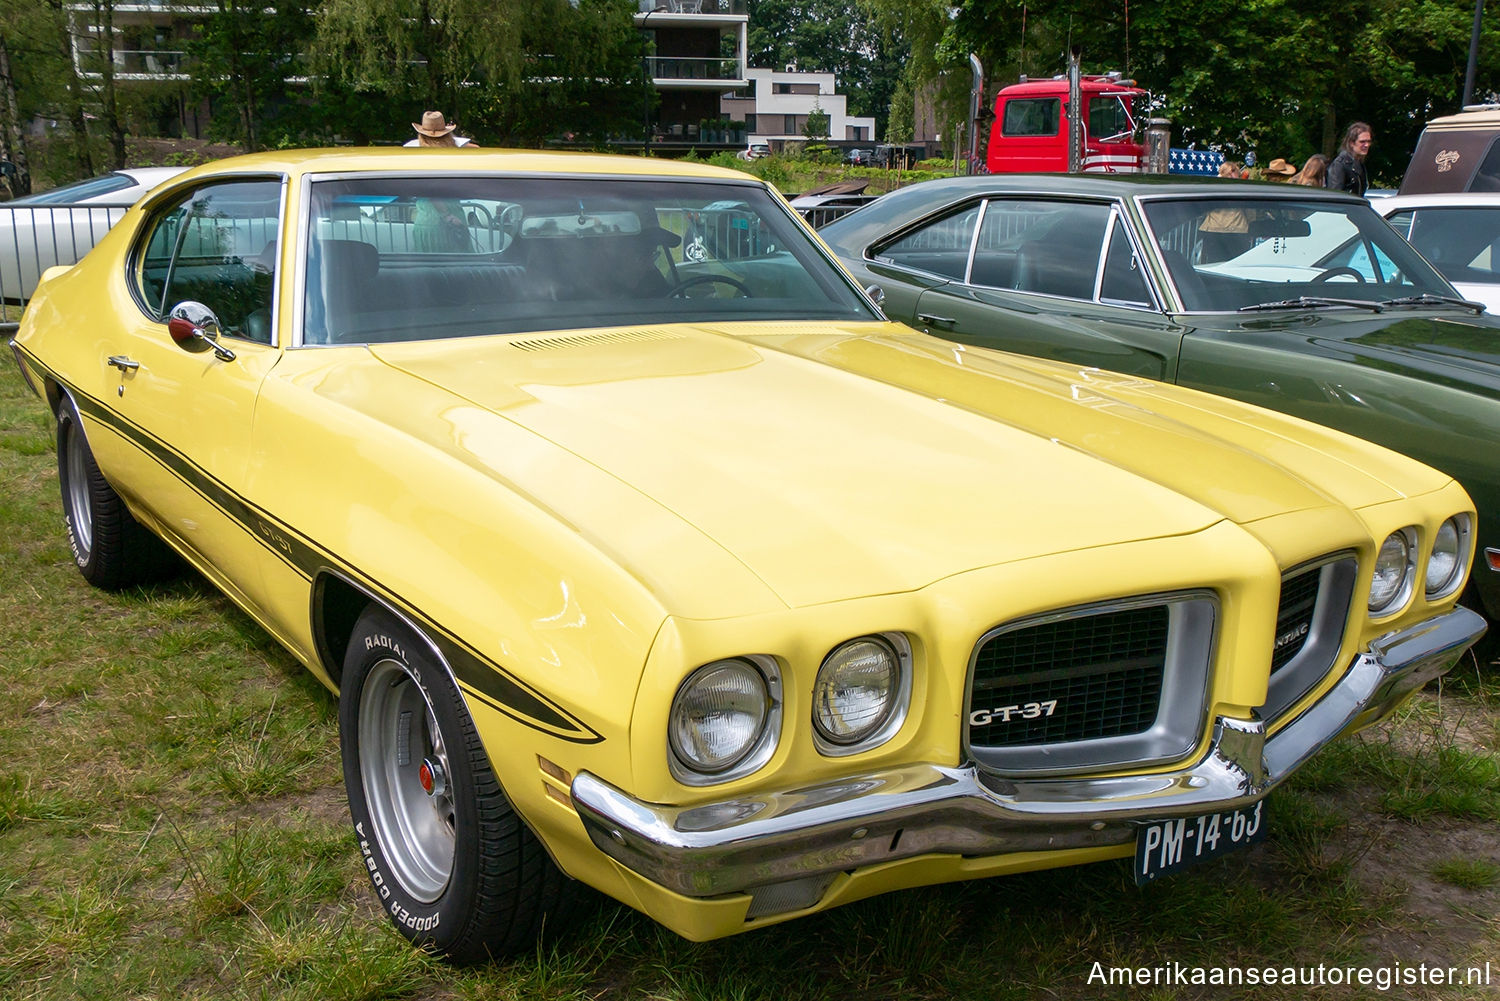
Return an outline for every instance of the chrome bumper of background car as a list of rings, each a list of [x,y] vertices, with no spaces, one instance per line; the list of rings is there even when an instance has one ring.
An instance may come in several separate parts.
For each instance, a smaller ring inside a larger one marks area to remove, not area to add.
[[[1419,686],[1445,672],[1485,630],[1484,619],[1464,607],[1372,643],[1370,652],[1358,656],[1335,688],[1270,738],[1262,721],[1217,718],[1210,750],[1194,764],[1173,772],[1112,778],[1006,779],[964,767],[917,764],[800,788],[684,807],[644,804],[585,771],[572,784],[572,801],[595,845],[619,863],[667,889],[692,897],[706,897],[831,877],[841,871],[926,854],[978,856],[1116,845],[1132,842],[1139,823],[1247,805],[1259,799],[1329,741],[1352,726],[1374,722]]]

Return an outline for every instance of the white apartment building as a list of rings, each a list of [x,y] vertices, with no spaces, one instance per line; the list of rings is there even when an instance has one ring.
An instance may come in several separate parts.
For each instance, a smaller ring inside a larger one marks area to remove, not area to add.
[[[746,89],[721,98],[722,114],[735,121],[744,121],[748,140],[752,142],[769,142],[775,150],[786,142],[805,140],[804,130],[810,114],[820,111],[829,116],[829,142],[844,145],[874,142],[875,121],[873,117],[853,117],[847,114],[847,96],[835,92],[837,82],[833,73],[799,72],[789,65],[784,71],[752,67],[745,70],[749,85]]]

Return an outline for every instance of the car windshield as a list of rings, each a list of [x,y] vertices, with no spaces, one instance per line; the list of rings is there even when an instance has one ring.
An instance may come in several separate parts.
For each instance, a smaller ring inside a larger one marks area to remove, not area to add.
[[[1293,200],[1248,197],[1145,200],[1142,207],[1176,289],[1187,311],[1232,311],[1294,300],[1333,298],[1374,303],[1419,295],[1455,296],[1454,289],[1366,204],[1317,199]]]
[[[1388,220],[1395,230],[1407,238],[1412,245],[1450,281],[1457,283],[1500,285],[1500,206],[1467,205],[1462,207],[1438,207],[1403,210],[1391,215]]]
[[[783,207],[762,188],[752,184],[587,178],[469,176],[465,177],[368,177],[314,183],[305,291],[303,343],[391,341],[651,323],[813,319],[874,320],[879,318]]]
[[[132,187],[138,184],[133,177],[123,173],[112,173],[71,183],[36,194],[29,195],[11,200],[8,205],[56,205],[73,204],[102,195]]]

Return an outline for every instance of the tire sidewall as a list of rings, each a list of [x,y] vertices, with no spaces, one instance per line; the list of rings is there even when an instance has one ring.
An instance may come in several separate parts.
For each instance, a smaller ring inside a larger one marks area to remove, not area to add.
[[[480,838],[474,774],[469,759],[469,749],[461,698],[448,674],[413,633],[382,610],[364,614],[354,630],[345,659],[339,702],[340,741],[349,806],[361,858],[382,909],[402,934],[417,944],[445,952],[464,940],[475,911]],[[452,871],[446,887],[434,902],[416,900],[402,885],[373,824],[362,777],[359,738],[359,707],[370,669],[387,658],[401,664],[420,687],[431,708],[446,747],[455,814],[455,845]]]
[[[65,397],[57,412],[57,436],[56,445],[59,480],[66,533],[70,550],[77,566],[86,578],[92,579],[96,570],[97,535],[96,545],[85,552],[78,539],[73,501],[73,489],[67,451],[72,448],[82,449],[86,476],[97,468],[76,408],[70,399]],[[95,505],[93,483],[84,483],[81,493],[88,508],[93,534],[98,532],[98,512]]]

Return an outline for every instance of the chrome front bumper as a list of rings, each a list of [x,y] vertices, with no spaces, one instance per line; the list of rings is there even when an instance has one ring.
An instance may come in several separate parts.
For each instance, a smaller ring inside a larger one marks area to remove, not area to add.
[[[963,767],[917,764],[800,788],[683,807],[644,804],[585,771],[571,784],[572,802],[596,847],[624,866],[668,890],[700,899],[927,854],[977,856],[1109,846],[1133,842],[1139,823],[1248,805],[1263,797],[1319,749],[1347,729],[1377,720],[1413,691],[1448,670],[1485,629],[1483,618],[1462,607],[1417,626],[1376,640],[1329,693],[1270,738],[1262,721],[1217,718],[1210,748],[1196,763],[1173,772],[1113,778],[1007,779]]]

